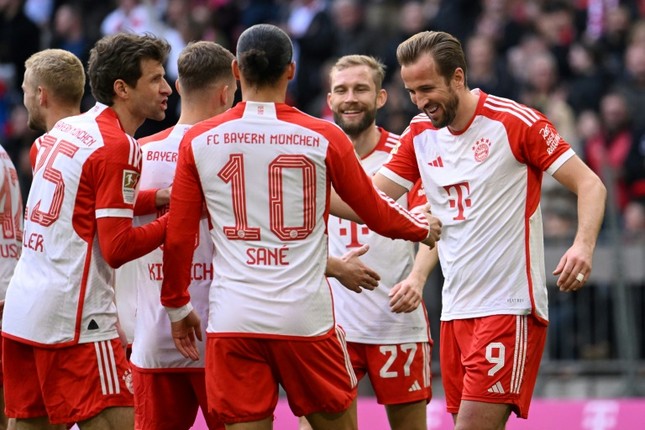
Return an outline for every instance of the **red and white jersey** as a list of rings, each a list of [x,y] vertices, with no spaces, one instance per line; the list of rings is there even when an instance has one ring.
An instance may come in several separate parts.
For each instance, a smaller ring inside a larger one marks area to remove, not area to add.
[[[162,303],[169,308],[184,307],[190,296],[184,291],[190,280],[192,242],[205,199],[212,226],[211,236],[216,248],[214,281],[211,288],[208,329],[209,335],[231,336],[308,338],[327,335],[335,325],[331,290],[324,275],[328,253],[326,227],[331,185],[368,225],[382,234],[417,241],[427,237],[428,227],[424,217],[411,214],[377,191],[361,167],[348,138],[336,124],[309,116],[285,104],[277,103],[242,102],[226,112],[194,126],[182,140],[173,189],[165,246]]]
[[[442,293],[442,321],[500,314],[520,315],[533,313],[542,320],[548,320],[542,224],[540,205],[541,181],[544,170],[551,175],[575,153],[544,115],[526,106],[479,91],[479,101],[473,119],[463,132],[454,135],[447,127],[435,129],[425,114],[416,116],[402,136],[400,147],[380,173],[408,189],[420,176],[433,212],[444,224],[438,248],[440,261],[445,281]]]
[[[136,366],[143,369],[168,368],[204,368],[205,342],[197,342],[200,353],[200,360],[196,361],[186,358],[177,350],[170,333],[170,320],[160,301],[161,287],[163,276],[163,250],[162,246],[133,262],[136,268],[136,291],[137,289],[134,341],[132,349],[131,362]],[[143,165],[140,185],[141,189],[153,189],[166,188],[173,183],[177,161],[179,144],[182,138],[191,125],[180,124],[141,140]],[[199,235],[192,241],[194,245],[189,254],[192,258],[190,287],[191,303],[204,323],[208,320],[208,300],[209,290],[213,277],[213,244],[208,231],[208,220],[202,219],[200,223]],[[135,217],[135,223],[141,225],[148,223],[167,211],[167,208],[161,208],[158,214]]]
[[[349,290],[334,278],[328,278],[333,290],[334,307],[338,324],[345,330],[347,341],[371,344],[387,344],[429,341],[429,327],[426,310],[422,303],[413,313],[395,313],[390,310],[388,295],[394,285],[406,278],[412,268],[415,255],[415,243],[399,239],[393,240],[379,235],[371,231],[367,226],[332,216],[330,216],[328,224],[329,244],[330,255],[341,256],[354,248],[369,244],[369,252],[360,257],[363,263],[377,271],[381,277],[378,288],[358,294]],[[380,128],[381,136],[374,150],[361,159],[361,163],[367,174],[373,176],[389,158],[391,150],[397,146],[400,137]],[[426,199],[420,187],[416,187],[397,201],[401,206],[410,208],[425,204]]]
[[[22,247],[23,221],[23,209],[21,191],[17,173],[15,168],[7,152],[0,145],[0,216],[2,219],[2,224],[0,227],[0,300],[4,299],[7,288],[17,262],[20,256]]]
[[[96,220],[103,217],[118,218],[132,218],[141,164],[140,148],[136,141],[124,132],[115,112],[107,106],[98,103],[86,113],[60,120],[50,132],[42,137],[32,184],[26,206],[22,253],[7,292],[4,318],[3,335],[25,342],[43,346],[62,346],[117,338],[113,283],[113,270],[102,257],[98,241]]]

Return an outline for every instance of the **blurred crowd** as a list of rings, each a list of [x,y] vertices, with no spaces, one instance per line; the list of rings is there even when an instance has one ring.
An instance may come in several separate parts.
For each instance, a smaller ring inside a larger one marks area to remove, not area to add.
[[[177,76],[176,55],[191,40],[213,40],[232,50],[241,31],[255,23],[268,22],[282,26],[294,39],[297,74],[289,90],[290,103],[317,117],[332,118],[326,101],[328,69],[338,56],[356,53],[375,55],[388,66],[384,85],[389,95],[387,105],[379,111],[378,123],[392,132],[401,133],[417,111],[401,84],[395,53],[399,43],[420,30],[440,30],[452,33],[462,41],[467,57],[469,87],[522,102],[545,113],[575,150],[608,185],[610,202],[616,204],[619,226],[628,238],[645,234],[645,1],[637,0],[234,0],[0,0],[0,141],[17,165],[25,194],[31,181],[27,151],[38,132],[28,129],[21,88],[25,59],[42,48],[61,48],[73,52],[86,64],[92,44],[103,35],[121,31],[151,32],[167,39],[174,47],[165,71],[171,85]],[[543,208],[546,238],[568,238],[575,233],[575,199],[548,177],[544,184]],[[144,123],[136,137],[147,135],[177,122],[179,101],[175,92],[164,123]],[[94,104],[88,87],[82,110]]]

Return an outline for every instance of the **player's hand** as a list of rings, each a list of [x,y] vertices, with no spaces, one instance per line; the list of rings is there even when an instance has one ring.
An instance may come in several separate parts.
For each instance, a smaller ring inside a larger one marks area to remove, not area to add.
[[[155,194],[155,205],[158,209],[170,203],[170,199],[171,191],[172,186],[168,186],[170,187],[158,189]]]
[[[201,320],[193,309],[186,317],[181,320],[175,322],[171,322],[171,334],[176,347],[182,355],[195,361],[199,360],[199,354],[195,338],[202,342]]]
[[[582,287],[588,279],[592,269],[592,265],[593,247],[578,244],[574,243],[565,253],[560,260],[556,268],[553,272],[553,275],[559,276],[556,284],[561,291],[567,292],[576,291]]]
[[[373,270],[362,262],[359,257],[365,254],[369,249],[369,245],[363,245],[362,247],[353,249],[348,252],[340,258],[341,263],[338,267],[334,276],[341,284],[350,290],[359,293],[364,289],[371,290],[376,288],[380,279],[378,273]]]
[[[391,311],[397,313],[407,313],[416,310],[420,304],[423,298],[423,293],[424,283],[409,277],[398,283],[390,290],[389,295],[390,299],[389,303]]]
[[[442,224],[440,220],[436,217],[432,215],[430,208],[430,204],[426,203],[425,205],[418,207],[414,208],[413,211],[423,213],[426,217],[429,226],[429,230],[428,235],[421,243],[422,243],[428,246],[432,249],[435,245],[440,239],[442,228]]]

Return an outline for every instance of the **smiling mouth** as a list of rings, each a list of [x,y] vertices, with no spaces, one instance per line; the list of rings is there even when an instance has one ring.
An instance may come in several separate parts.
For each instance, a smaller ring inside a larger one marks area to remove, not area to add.
[[[430,106],[425,109],[427,110],[425,110],[427,114],[434,114],[438,111],[439,107],[438,103],[437,104],[431,105]]]

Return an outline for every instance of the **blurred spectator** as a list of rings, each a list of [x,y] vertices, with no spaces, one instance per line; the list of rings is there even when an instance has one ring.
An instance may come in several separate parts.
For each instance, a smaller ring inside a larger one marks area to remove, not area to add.
[[[619,76],[622,71],[625,52],[627,46],[631,20],[629,8],[623,5],[618,7],[608,8],[605,13],[603,32],[597,43],[598,48],[603,52],[606,60],[606,66],[611,73],[615,76]]]
[[[570,73],[568,62],[568,53],[570,45],[575,41],[576,35],[574,12],[569,2],[556,0],[544,2],[539,15],[535,21],[535,27],[541,37],[545,42],[549,50],[553,55],[556,61],[558,75],[562,78],[569,79]]]
[[[24,73],[24,61],[32,54],[40,50],[40,28],[26,16],[23,10],[24,0],[0,0],[0,80],[5,82],[8,88],[19,91]]]
[[[616,89],[622,93],[626,99],[628,104],[629,110],[632,114],[633,123],[638,126],[645,125],[645,44],[631,43],[625,52],[625,73],[617,79]]]
[[[17,171],[21,187],[23,201],[26,201],[31,183],[32,175],[31,165],[29,159],[29,150],[33,141],[39,136],[40,132],[32,130],[28,127],[28,113],[25,107],[21,104],[12,106],[9,120],[5,127],[4,133],[6,137],[3,140],[2,145],[10,157]]]
[[[624,170],[627,156],[632,145],[632,140],[634,139],[629,111],[625,98],[620,93],[612,92],[604,96],[601,101],[600,114],[600,128],[599,133],[587,140],[584,145],[584,154],[588,165],[609,186],[607,173],[610,173],[616,185],[614,193],[619,209],[624,210],[629,198],[624,178]]]
[[[487,36],[476,34],[469,38],[465,46],[466,59],[468,66],[468,84],[470,88],[479,88],[487,93],[502,97],[515,99],[517,96],[517,84],[514,78],[509,74],[504,62],[498,58],[495,46],[493,40]]]
[[[430,26],[431,30],[444,31],[450,33],[462,41],[466,40],[473,32],[477,18],[482,10],[480,1],[464,0],[441,0],[439,8],[436,14],[432,19]]]
[[[396,50],[399,44],[418,32],[429,29],[429,22],[425,5],[420,0],[411,0],[405,2],[398,11],[398,15],[395,21],[397,25],[392,35],[390,36],[380,57],[383,63],[386,67],[386,74],[384,84],[388,84],[392,80],[394,72],[398,70],[398,62],[396,58]]]
[[[331,18],[322,0],[297,0],[292,3],[286,22],[286,29],[294,44],[294,53],[296,64],[296,76],[290,85],[290,92],[297,107],[305,110],[323,90],[321,84],[322,80],[321,69],[324,63],[332,57],[334,48],[334,30]]]
[[[543,51],[528,58],[525,67],[527,71],[526,81],[520,95],[520,102],[535,108],[549,117],[562,137],[574,147],[576,141],[574,112],[566,101],[566,96],[558,70],[555,56],[548,51]]]
[[[569,66],[571,70],[572,76],[568,84],[568,88],[567,101],[577,115],[583,111],[591,109],[598,111],[601,97],[604,94],[609,82],[608,76],[603,68],[598,50],[593,46],[584,42],[576,42],[571,47],[568,58]]]
[[[631,147],[626,159],[624,167],[624,179],[628,192],[630,201],[634,201],[638,200],[642,202],[645,201],[645,124],[639,124],[639,130],[635,134],[635,139],[633,139]]]
[[[382,53],[379,50],[383,43],[383,32],[370,27],[366,19],[365,7],[360,0],[332,0],[332,17],[335,35],[334,42],[334,57],[340,57],[345,55],[358,54],[362,54],[377,57]]]
[[[624,211],[624,227],[626,235],[626,238],[633,240],[639,238],[645,238],[645,199],[640,199],[629,202]]]

